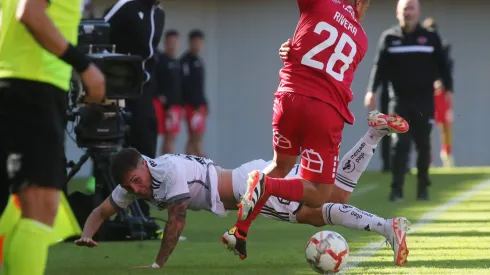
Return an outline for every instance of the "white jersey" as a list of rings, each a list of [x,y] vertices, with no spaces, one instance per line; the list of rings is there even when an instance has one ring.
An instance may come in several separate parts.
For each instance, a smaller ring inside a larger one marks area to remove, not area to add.
[[[296,213],[301,209],[301,204],[297,202],[293,202],[272,196],[268,200],[261,211],[261,215],[274,219],[293,223],[297,223],[296,218]],[[232,180],[234,196],[237,201],[240,201],[241,196],[246,192],[248,173],[254,170],[262,170],[268,166],[272,161],[267,161],[259,159],[244,164],[232,171],[233,175]],[[299,169],[299,165],[295,165],[286,178],[298,176]]]
[[[147,201],[161,210],[166,209],[169,204],[180,199],[189,199],[188,208],[192,210],[206,210],[214,213],[218,215],[224,215],[226,212],[218,194],[218,181],[216,169],[212,161],[208,159],[192,156],[173,154],[167,154],[154,159],[142,156],[147,161],[152,179],[153,198]],[[117,206],[121,208],[126,208],[140,197],[130,193],[119,185],[113,190],[111,197],[112,202]]]

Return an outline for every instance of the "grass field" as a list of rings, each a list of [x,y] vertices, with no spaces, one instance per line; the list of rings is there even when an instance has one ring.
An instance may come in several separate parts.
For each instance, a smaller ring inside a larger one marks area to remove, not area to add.
[[[474,168],[449,171],[436,170],[432,177],[431,200],[427,202],[419,202],[415,200],[415,175],[407,176],[404,202],[392,203],[387,200],[390,179],[389,175],[374,173],[365,173],[355,192],[350,203],[364,210],[388,217],[403,215],[412,221],[414,231],[407,237],[410,252],[408,265],[402,268],[393,266],[393,255],[391,249],[383,246],[380,250],[382,238],[374,233],[350,230],[339,227],[324,227],[341,233],[349,243],[351,257],[350,264],[358,265],[348,270],[348,274],[490,274],[490,169]],[[204,212],[194,212],[189,215],[184,234],[187,240],[180,242],[168,263],[162,270],[134,270],[132,266],[152,264],[159,246],[159,241],[108,243],[101,243],[97,249],[80,248],[67,243],[55,246],[51,249],[46,275],[110,275],[141,274],[198,274],[202,275],[265,274],[314,274],[307,265],[304,259],[304,246],[309,237],[321,229],[302,225],[296,225],[268,220],[261,217],[253,225],[248,241],[248,249],[249,257],[244,261],[239,260],[225,249],[220,240],[222,234],[233,222],[236,216],[233,212],[226,218],[219,218]]]

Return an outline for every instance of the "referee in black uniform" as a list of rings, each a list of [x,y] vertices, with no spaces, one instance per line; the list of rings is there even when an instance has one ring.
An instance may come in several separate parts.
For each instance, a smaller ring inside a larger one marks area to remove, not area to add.
[[[430,164],[431,144],[430,135],[434,119],[434,92],[433,83],[440,75],[448,92],[452,92],[452,79],[447,64],[447,59],[441,44],[441,39],[435,31],[423,28],[419,23],[420,7],[418,0],[399,0],[397,8],[397,17],[400,24],[383,32],[380,38],[378,50],[365,100],[365,106],[370,109],[375,107],[375,97],[374,93],[383,79],[388,80],[393,91],[394,97],[391,111],[397,113],[410,123],[410,131],[406,134],[394,135],[393,142],[392,172],[393,176],[390,200],[395,201],[402,199],[404,179],[412,140],[414,141],[417,149],[418,186],[417,199],[422,200],[428,200],[428,187],[430,183],[428,172]]]
[[[156,153],[157,131],[156,119],[152,101],[152,93],[150,87],[150,80],[152,76],[154,68],[154,58],[158,44],[161,39],[163,32],[165,17],[165,13],[159,6],[157,0],[135,0],[131,1],[123,0],[119,0],[106,14],[104,18],[110,25],[110,44],[116,44],[116,53],[135,55],[142,57],[144,61],[142,65],[145,73],[145,82],[143,86],[143,93],[138,99],[126,100],[126,108],[131,114],[129,140],[128,145],[135,148],[143,154],[153,159]],[[140,201],[140,205],[145,216],[149,216],[149,207],[146,202]]]

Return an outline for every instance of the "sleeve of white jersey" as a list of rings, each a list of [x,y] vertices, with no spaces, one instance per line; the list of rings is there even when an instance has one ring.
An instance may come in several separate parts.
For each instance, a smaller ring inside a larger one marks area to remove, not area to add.
[[[190,193],[187,182],[185,179],[185,168],[181,167],[171,160],[166,160],[162,165],[160,172],[159,179],[155,179],[161,182],[158,191],[157,198],[164,201],[158,201],[159,204],[164,203],[168,205],[169,204],[178,200],[182,199],[186,199],[190,198]]]
[[[124,209],[128,207],[130,205],[136,200],[136,196],[130,193],[119,185],[117,185],[117,186],[113,191],[110,197],[111,204],[117,209],[118,208]]]

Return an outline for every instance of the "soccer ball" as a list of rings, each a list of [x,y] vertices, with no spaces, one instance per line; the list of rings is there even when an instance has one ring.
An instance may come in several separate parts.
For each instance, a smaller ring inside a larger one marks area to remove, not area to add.
[[[349,248],[345,239],[338,233],[331,231],[321,231],[311,237],[306,245],[305,254],[306,260],[314,271],[321,274],[329,274],[338,272],[346,266],[349,256]]]

